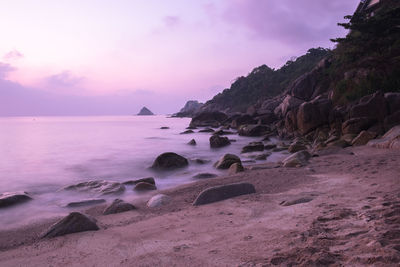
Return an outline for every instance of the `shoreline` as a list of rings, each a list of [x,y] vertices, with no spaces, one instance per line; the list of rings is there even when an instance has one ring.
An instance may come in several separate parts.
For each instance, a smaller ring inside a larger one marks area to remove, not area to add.
[[[380,264],[395,266],[400,260],[400,255],[396,247],[400,245],[396,232],[396,224],[386,224],[388,218],[400,221],[400,214],[395,213],[393,218],[383,215],[397,210],[399,205],[396,199],[400,193],[397,176],[399,172],[400,152],[393,150],[381,150],[364,146],[355,148],[338,149],[333,153],[313,158],[307,166],[299,168],[275,168],[270,164],[256,164],[261,167],[231,176],[219,177],[200,181],[157,192],[169,195],[173,199],[169,205],[150,209],[145,206],[145,200],[133,204],[139,209],[112,215],[100,215],[105,205],[88,208],[85,213],[96,218],[101,229],[97,231],[72,234],[56,238],[38,240],[35,236],[46,229],[51,222],[9,231],[0,231],[0,260],[4,266],[33,266],[39,264],[43,266],[85,263],[99,266],[136,265],[140,266],[178,264],[206,265],[255,266],[259,264],[286,264],[293,262],[305,265],[330,262],[357,265]],[[193,199],[205,188],[234,182],[250,182],[256,187],[256,193],[197,207],[192,206]],[[305,197],[310,198],[310,202],[287,206],[280,204]],[[70,253],[76,261],[65,259]],[[81,242],[88,246],[76,248]]]

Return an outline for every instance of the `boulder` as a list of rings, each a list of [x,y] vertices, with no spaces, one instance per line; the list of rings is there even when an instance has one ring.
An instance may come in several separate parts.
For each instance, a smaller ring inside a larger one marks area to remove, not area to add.
[[[188,160],[182,156],[172,152],[167,152],[158,156],[155,160],[151,168],[158,170],[171,170],[173,169],[186,167],[188,164]]]
[[[196,127],[209,126],[217,126],[221,125],[224,121],[228,119],[228,116],[224,113],[216,111],[205,111],[200,113],[193,117],[190,123],[190,126]]]
[[[350,144],[353,142],[354,138],[358,137],[357,136],[357,134],[346,134],[344,135],[339,139],[346,141],[344,142],[346,142]],[[338,138],[330,142],[327,141],[327,143],[330,143],[338,140]]]
[[[400,93],[387,93],[384,95],[387,105],[388,105],[389,113],[392,114],[400,110]]]
[[[6,192],[0,194],[0,208],[4,208],[7,207],[12,206],[26,202],[33,199],[25,192]]]
[[[124,201],[119,199],[115,199],[108,207],[107,206],[103,212],[103,215],[106,215],[120,213],[136,209],[137,208],[133,205]]]
[[[197,144],[195,140],[196,139],[194,139],[190,140],[187,144],[189,145],[196,146]]]
[[[288,111],[295,109],[296,109],[305,101],[293,96],[287,95],[283,100],[281,104],[274,110],[274,113],[278,116],[280,116],[285,117]]]
[[[345,148],[351,145],[346,141],[342,139],[340,139],[335,141],[334,141],[327,144],[325,145],[328,147],[334,147]]]
[[[384,130],[387,131],[394,127],[394,126],[399,125],[400,125],[400,110],[398,110],[393,113],[385,118],[384,121]]]
[[[305,166],[308,162],[308,161],[311,157],[310,153],[304,150],[305,151],[300,151],[295,153],[288,157],[283,160],[283,166],[286,167],[298,167]]]
[[[234,132],[228,131],[226,131],[222,129],[216,131],[215,130],[214,135],[230,135],[234,134]]]
[[[219,161],[215,163],[214,167],[215,166],[218,169],[229,169],[230,166],[235,163],[241,163],[241,162],[240,158],[235,155],[231,154],[226,154],[222,157],[221,157]]]
[[[229,175],[233,175],[238,173],[240,172],[244,172],[244,168],[241,163],[235,163],[233,164],[229,167],[228,172]]]
[[[222,137],[218,135],[212,135],[209,140],[211,149],[212,148],[218,148],[226,146],[231,144],[230,140],[226,137]]]
[[[281,104],[281,100],[283,99],[279,99],[273,98],[275,99],[268,99],[264,101],[261,105],[260,111],[257,113],[262,114],[264,114],[268,112],[274,112],[274,110]]]
[[[303,103],[299,107],[297,114],[297,127],[300,133],[304,135],[308,133],[325,124],[328,124],[329,119],[329,115],[332,108],[332,104],[331,100],[322,98],[318,98],[312,101]]]
[[[216,131],[210,128],[206,128],[198,131],[200,132],[198,133],[212,133]]]
[[[252,124],[256,124],[257,122],[253,117],[247,114],[239,116],[238,116],[232,120],[231,125],[232,128],[236,129],[243,125]]]
[[[264,125],[247,125],[242,127],[241,127],[238,132],[239,135],[244,136],[248,136],[255,137],[262,136],[271,129],[268,126]]]
[[[275,148],[278,146],[275,144],[268,144],[264,146],[265,151],[266,150],[270,150]]]
[[[369,141],[367,145],[378,148],[395,149],[400,149],[400,125],[394,127],[390,130],[381,138]]]
[[[289,146],[288,150],[290,153],[294,153],[299,151],[306,150],[307,148],[305,142],[301,140],[297,140],[295,141]]]
[[[375,93],[364,97],[359,100],[357,104],[352,107],[349,112],[350,118],[356,118],[365,117],[377,120],[383,122],[384,118],[388,115],[388,107],[384,95],[380,92]]]
[[[143,107],[137,115],[142,116],[153,115],[155,114],[148,109],[149,108]]]
[[[213,187],[206,189],[199,194],[193,203],[194,206],[202,205],[211,203],[224,200],[242,195],[256,193],[255,188],[252,184],[248,183],[237,183],[235,184],[231,184]]]
[[[195,132],[192,130],[186,130],[186,131],[179,133],[182,134],[190,134]]]
[[[118,182],[109,181],[101,180],[90,180],[92,181],[83,182],[65,187],[62,189],[64,190],[82,192],[90,192],[95,193],[101,195],[116,194],[120,194],[125,191],[125,186],[122,184]]]
[[[269,153],[264,153],[256,156],[255,157],[254,159],[257,160],[266,160],[268,156],[272,155]]]
[[[93,231],[100,230],[96,223],[95,219],[85,215],[78,212],[73,212],[54,224],[40,237],[45,238],[49,238],[66,235],[68,234],[86,231]]]
[[[134,180],[130,180],[122,183],[125,185],[135,185],[141,182],[144,182],[149,183],[155,185],[155,179],[152,177],[145,177],[147,178],[142,178]]]
[[[153,184],[145,182],[141,182],[137,183],[133,189],[133,190],[138,191],[144,191],[157,190],[157,187]]]
[[[242,149],[241,153],[245,153],[257,151],[263,151],[264,149],[264,144],[261,142],[252,142],[250,143],[244,147]]]
[[[163,194],[158,194],[154,196],[147,202],[147,206],[150,208],[154,208],[166,205],[170,203],[172,199],[168,196]]]
[[[297,129],[297,109],[295,109],[287,112],[284,121],[284,126],[287,134],[288,133],[292,133],[296,131]]]
[[[193,177],[193,178],[198,179],[206,179],[213,178],[217,177],[217,175],[212,173],[200,173],[194,176]]]
[[[359,146],[366,145],[368,142],[376,137],[376,135],[367,131],[362,131],[358,136],[353,139],[351,144],[354,146]]]
[[[107,201],[104,199],[84,199],[86,200],[82,200],[71,202],[69,202],[66,206],[66,207],[71,208],[87,206],[99,204],[104,203]]]
[[[262,115],[255,117],[256,121],[257,119],[257,124],[260,124],[269,125],[273,123],[278,119],[277,117],[274,113],[270,111],[271,112],[266,112]]]
[[[342,124],[342,133],[345,134],[359,134],[361,131],[366,130],[376,122],[376,119],[365,117],[362,117],[358,118],[353,118],[346,121]]]

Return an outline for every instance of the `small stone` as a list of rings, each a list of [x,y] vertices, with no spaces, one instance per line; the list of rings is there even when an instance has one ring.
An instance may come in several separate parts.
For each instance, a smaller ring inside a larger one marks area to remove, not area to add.
[[[217,175],[212,173],[200,173],[194,176],[193,177],[193,178],[198,179],[204,179],[213,178],[217,177]]]
[[[157,188],[154,184],[143,182],[139,182],[141,183],[137,183],[133,189],[133,190],[138,191],[144,191],[157,190]]]
[[[147,206],[150,208],[154,208],[166,205],[170,203],[172,199],[168,196],[163,194],[158,194],[154,196],[147,202]]]
[[[194,140],[196,139],[193,139],[189,141],[188,144],[188,145],[192,145],[193,146],[197,145],[196,141]]]
[[[235,184],[231,184],[213,187],[206,189],[201,192],[193,203],[194,206],[202,205],[211,203],[224,200],[242,195],[256,193],[255,189],[253,185],[248,183],[237,183]]]
[[[244,168],[241,163],[236,163],[232,164],[229,168],[228,173],[229,175],[233,175],[241,172],[244,172]]]
[[[106,215],[120,213],[136,209],[137,208],[133,205],[124,201],[119,199],[115,199],[103,212],[104,215]]]

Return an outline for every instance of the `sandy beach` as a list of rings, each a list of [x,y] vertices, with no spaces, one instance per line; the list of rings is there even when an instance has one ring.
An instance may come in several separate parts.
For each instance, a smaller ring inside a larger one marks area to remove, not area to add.
[[[285,266],[289,265],[312,266],[398,266],[400,259],[400,188],[399,184],[400,152],[395,150],[383,150],[366,147],[357,147],[324,152],[311,160],[308,166],[300,168],[284,168],[274,164],[258,165],[238,175],[209,179],[162,192],[172,197],[171,203],[160,208],[150,209],[146,207],[145,202],[135,203],[137,210],[113,215],[100,215],[105,206],[98,206],[85,211],[98,219],[99,231],[83,232],[50,239],[37,238],[55,219],[18,229],[0,232],[0,266],[195,266]],[[191,205],[198,193],[209,186],[245,181],[254,184],[257,193],[197,207]]]

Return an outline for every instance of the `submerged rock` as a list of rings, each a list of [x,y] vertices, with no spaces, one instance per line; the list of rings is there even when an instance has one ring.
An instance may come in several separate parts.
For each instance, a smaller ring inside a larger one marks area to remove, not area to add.
[[[261,142],[252,142],[250,143],[244,147],[242,149],[241,153],[245,153],[257,151],[263,151],[264,149],[264,144]]]
[[[82,200],[68,203],[68,204],[65,206],[70,208],[75,207],[79,207],[93,205],[100,204],[106,202],[106,200],[104,199],[84,199],[86,200]]]
[[[241,127],[238,132],[239,135],[244,136],[251,136],[253,137],[262,136],[270,130],[268,126],[262,125],[247,125],[242,127]]]
[[[159,128],[163,130],[170,129],[170,127],[164,126]]]
[[[170,203],[172,199],[168,196],[163,194],[158,194],[154,196],[147,202],[147,206],[150,208],[154,208],[166,205]]]
[[[198,133],[212,133],[216,131],[210,128],[206,128],[198,131],[200,132]]]
[[[230,166],[235,163],[240,163],[241,165],[241,161],[240,158],[235,155],[231,154],[226,154],[222,157],[221,157],[219,161],[215,163],[214,167],[215,166],[218,169],[229,169]]]
[[[182,134],[191,134],[195,132],[192,130],[186,130],[186,131],[179,133]]]
[[[221,125],[221,123],[228,119],[228,116],[224,113],[217,111],[208,112],[206,111],[207,112],[202,112],[193,117],[190,123],[190,126],[196,127],[209,126],[217,127]]]
[[[133,190],[138,191],[144,191],[157,190],[157,187],[153,184],[145,182],[141,182],[137,183],[133,189]]]
[[[189,145],[196,146],[197,144],[195,140],[196,139],[193,139],[189,141],[188,144]]]
[[[310,153],[306,151],[300,151],[295,153],[283,160],[283,166],[286,167],[297,167],[306,165],[311,157]]]
[[[202,205],[211,203],[224,200],[242,195],[256,193],[255,189],[253,185],[249,183],[237,183],[235,184],[231,184],[213,187],[206,189],[200,193],[193,203],[194,206]]]
[[[210,146],[210,147],[214,148],[218,148],[226,146],[231,144],[231,141],[226,137],[222,137],[218,135],[214,135],[209,138]]]
[[[194,176],[193,177],[193,178],[198,179],[203,179],[214,178],[218,176],[218,175],[211,173],[200,173]]]
[[[137,208],[133,205],[124,201],[119,199],[115,199],[103,212],[104,215],[106,215],[120,213],[136,209]]]
[[[26,202],[33,199],[25,192],[6,192],[0,194],[0,208],[3,208],[19,204]]]
[[[143,107],[137,115],[141,116],[145,115],[143,116],[149,115],[153,115],[155,114],[148,109],[149,108]]]
[[[100,230],[96,223],[95,219],[77,212],[72,212],[67,216],[62,219],[50,227],[41,237],[44,238],[50,238],[64,235],[74,233],[86,231],[93,231]]]
[[[107,181],[103,180],[93,180],[91,181],[83,182],[65,187],[62,189],[64,190],[82,192],[87,192],[87,191],[100,194],[101,195],[115,194],[119,194],[125,191],[125,186],[122,184],[118,182]]]
[[[141,182],[144,182],[149,183],[155,185],[155,179],[152,177],[147,177],[145,178],[138,179],[134,180],[130,180],[125,182],[123,182],[123,184],[128,185],[135,185]]]
[[[156,158],[152,166],[153,169],[160,170],[169,170],[173,169],[186,167],[188,164],[188,160],[182,156],[172,152],[168,152],[160,155]]]

